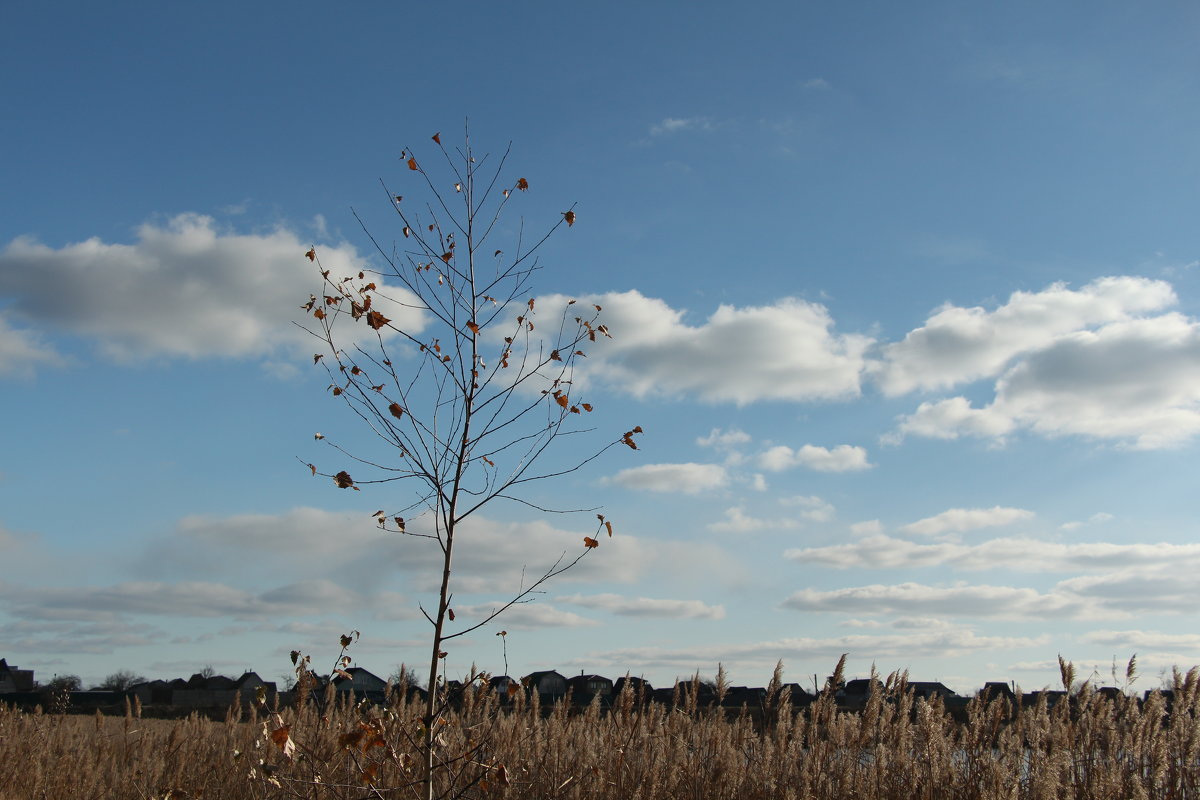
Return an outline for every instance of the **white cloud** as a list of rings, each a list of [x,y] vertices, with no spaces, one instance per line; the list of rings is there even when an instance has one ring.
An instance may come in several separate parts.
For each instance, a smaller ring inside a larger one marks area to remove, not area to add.
[[[728,482],[728,475],[721,465],[690,463],[677,464],[652,464],[623,470],[607,480],[613,484],[634,490],[658,492],[679,492],[687,494],[696,494],[725,486]]]
[[[0,377],[30,377],[38,366],[57,366],[66,362],[51,346],[42,341],[42,337],[37,332],[27,329],[19,329],[11,326],[4,315],[0,313]],[[0,270],[4,266],[0,260]]]
[[[707,524],[707,528],[715,532],[740,533],[746,533],[761,530],[774,530],[795,528],[798,524],[795,520],[787,519],[771,519],[759,518],[746,515],[741,506],[726,509],[723,520]]]
[[[771,448],[759,455],[759,466],[770,471],[780,471],[797,466],[803,466],[817,471],[828,472],[838,472],[864,470],[874,466],[868,462],[866,450],[861,447],[846,445],[839,445],[831,449],[807,444],[797,450],[781,445]]]
[[[497,618],[496,624],[506,629],[537,630],[554,627],[589,627],[599,625],[597,621],[541,603],[518,604],[504,611],[501,617]],[[472,623],[482,620],[502,606],[503,601],[490,604],[484,603],[471,605],[455,606],[456,617],[460,617],[468,623]]]
[[[735,428],[725,431],[719,428],[713,428],[707,437],[697,437],[696,444],[703,447],[713,447],[719,449],[731,449],[751,441],[750,435],[743,431]]]
[[[1124,651],[1133,651],[1140,652],[1153,649],[1174,648],[1186,649],[1200,655],[1200,634],[1190,633],[1166,633],[1154,631],[1132,630],[1117,631],[1113,630],[1100,630],[1090,632],[1079,637],[1079,641],[1090,644],[1097,644],[1116,647]]]
[[[558,597],[558,601],[593,609],[602,610],[619,616],[636,617],[648,617],[682,619],[723,619],[725,615],[724,607],[720,605],[713,606],[698,600],[684,600],[638,597],[630,597],[609,593],[592,595],[574,595]]]
[[[316,614],[362,607],[365,603],[362,595],[322,579],[314,579],[280,586],[257,595],[224,584],[198,581],[183,581],[174,583],[135,581],[96,587],[69,587],[36,588],[0,585],[0,594],[7,596],[9,605],[16,607],[18,616],[34,616],[52,610],[89,614],[99,612],[180,617],[217,617],[226,616],[243,619]]]
[[[105,356],[123,362],[156,357],[266,357],[276,354],[312,353],[312,337],[292,323],[302,315],[298,308],[321,283],[314,266],[303,257],[309,246],[285,228],[262,234],[236,234],[218,230],[213,218],[182,213],[162,225],[142,224],[134,244],[108,244],[96,238],[54,249],[22,236],[0,250],[0,291],[14,300],[6,311],[14,318],[58,332],[66,332],[93,340]],[[335,275],[357,274],[363,261],[350,244],[319,247],[322,264]],[[392,306],[380,296],[389,316],[419,331],[420,319],[414,312]],[[387,293],[403,301],[407,293],[394,288]],[[0,345],[0,364],[4,363],[4,347]]]
[[[687,130],[708,130],[712,128],[712,121],[706,117],[679,118],[668,117],[650,126],[650,136],[663,136]]]
[[[1050,437],[1070,435],[1127,443],[1142,450],[1176,446],[1200,433],[1200,324],[1180,314],[1171,313],[1151,318],[1114,322],[1097,330],[1072,332],[1023,357],[997,381],[994,400],[983,407],[974,407],[962,396],[921,405],[913,415],[901,418],[896,435],[912,434],[951,439],[963,436],[998,438],[1019,429]]]
[[[915,652],[926,658],[938,658],[994,650],[1012,650],[1043,645],[1048,641],[1046,636],[1028,637],[981,636],[962,625],[879,635],[855,634],[821,638],[811,637],[791,637],[740,643],[730,642],[671,648],[659,646],[625,648],[589,653],[577,660],[596,668],[610,667],[625,670],[664,668],[678,669],[682,674],[711,671],[718,662],[734,669],[762,671],[763,677],[746,679],[766,681],[775,663],[780,660],[808,662],[815,658],[827,659],[831,667],[844,652],[855,658],[878,659],[911,659]]]
[[[921,535],[936,536],[949,532],[963,532],[983,528],[1007,525],[1034,518],[1033,512],[1022,509],[996,506],[990,509],[950,509],[937,515],[903,526],[901,530]]]
[[[909,434],[930,438],[951,439],[967,436],[1000,440],[1016,428],[1016,422],[1003,414],[989,409],[974,408],[965,397],[954,397],[937,401],[923,402],[912,415],[903,416],[895,433],[881,437],[885,443],[896,444]]]
[[[1200,569],[1200,543],[1179,544],[1155,543],[1120,544],[1099,542],[1069,544],[1025,537],[999,538],[972,545],[950,542],[922,544],[883,535],[873,535],[852,543],[810,548],[797,548],[786,550],[784,557],[804,563],[822,564],[840,568],[909,569],[924,567],[947,566],[964,570],[1006,569],[1024,572],[1053,572],[1068,573],[1139,569],[1173,568],[1188,573]]]
[[[829,82],[823,78],[817,77],[802,81],[801,86],[802,88],[812,90],[831,90],[832,88]]]
[[[804,519],[817,522],[827,522],[835,516],[835,507],[818,496],[808,496],[796,495],[792,496],[779,498],[779,502],[782,506],[804,509],[798,513]]]
[[[1071,618],[1086,618],[1114,612],[1105,611],[1070,592],[1056,591],[1045,593],[1029,588],[981,585],[967,585],[940,587],[909,582],[895,585],[878,584],[825,591],[806,589],[795,592],[782,603],[782,607],[799,611],[856,614],[935,615],[977,617],[1043,619],[1048,617]]]
[[[883,527],[879,519],[856,522],[849,526],[850,532],[856,536],[872,536],[882,533]]]
[[[1170,284],[1139,277],[1118,276],[1098,279],[1075,291],[1062,284],[1055,284],[1040,292],[1014,292],[1006,304],[991,312],[979,307],[966,308],[946,304],[928,319],[925,325],[908,333],[904,340],[884,346],[882,362],[875,369],[878,382],[887,395],[895,395],[917,390],[938,389],[999,374],[1012,360],[1022,354],[1043,349],[1057,339],[1093,326],[1127,320],[1133,315],[1166,308],[1177,301]]]
[[[857,334],[836,334],[832,318],[823,306],[794,298],[783,298],[768,306],[738,307],[722,305],[700,325],[686,324],[683,312],[672,308],[663,301],[631,291],[577,298],[582,302],[599,304],[614,338],[591,350],[581,376],[602,380],[613,388],[639,396],[684,396],[707,402],[730,402],[743,405],[766,400],[799,401],[847,399],[860,395],[860,377],[865,365],[865,352],[873,340]],[[568,297],[539,298],[544,304],[562,307]]]
[[[1086,525],[1091,525],[1100,524],[1110,521],[1115,518],[1112,514],[1105,512],[1097,512],[1084,521],[1070,521],[1059,526],[1063,530],[1075,530]]]
[[[367,512],[335,512],[299,507],[283,513],[186,517],[168,539],[155,545],[134,565],[140,574],[162,581],[205,580],[257,586],[274,576],[289,582],[326,578],[380,599],[376,613],[383,614],[396,603],[383,602],[384,594],[402,580],[405,591],[420,593],[438,588],[441,552],[430,540],[380,531]],[[463,602],[473,602],[472,594],[502,597],[543,572],[561,556],[570,560],[583,549],[583,536],[593,536],[596,530],[580,519],[580,529],[556,527],[543,521],[507,522],[472,515],[460,529],[455,555],[456,592]],[[605,581],[629,584],[647,575],[720,574],[739,579],[738,561],[731,553],[711,543],[638,537],[618,524],[613,537],[601,536],[599,546],[553,583],[554,588]],[[415,515],[407,520],[409,531],[429,532],[424,518]]]

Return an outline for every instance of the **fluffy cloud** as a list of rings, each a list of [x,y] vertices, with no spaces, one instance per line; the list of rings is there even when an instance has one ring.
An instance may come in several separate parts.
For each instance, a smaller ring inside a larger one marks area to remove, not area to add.
[[[725,431],[719,428],[713,428],[707,437],[697,437],[696,444],[705,447],[713,447],[719,449],[732,449],[751,441],[750,435],[739,429],[732,429]]]
[[[997,375],[1020,354],[1043,349],[1058,338],[1097,325],[1127,320],[1133,315],[1163,309],[1177,302],[1170,284],[1145,278],[1124,276],[1100,278],[1075,291],[1062,284],[1055,284],[1040,292],[1014,292],[1006,304],[990,312],[980,307],[964,308],[947,304],[901,341],[884,346],[882,362],[873,369],[880,386],[887,394],[894,395],[920,390],[948,388],[957,384]]]
[[[763,670],[763,677],[745,679],[766,681],[774,664],[779,660],[810,662],[814,658],[827,659],[831,668],[841,655],[847,653],[856,658],[883,659],[911,659],[916,652],[927,658],[949,657],[992,650],[1013,650],[1041,645],[1047,641],[1046,637],[981,636],[962,626],[948,626],[878,635],[853,634],[823,638],[809,637],[792,637],[743,643],[702,644],[691,647],[669,648],[658,646],[625,648],[591,653],[577,660],[579,664],[627,670],[662,668],[679,670],[683,674],[712,670],[718,663],[743,669]]]
[[[1028,618],[1041,619],[1050,616],[1073,618],[1089,617],[1096,613],[1083,599],[1061,592],[1042,593],[1034,589],[1004,586],[970,585],[939,587],[909,582],[895,585],[878,584],[825,591],[806,589],[795,592],[782,603],[783,608],[809,612],[834,612],[851,614],[944,615],[970,617]]]
[[[1080,331],[1059,337],[1036,352],[1025,355],[998,380],[993,401],[978,408],[961,396],[922,404],[914,414],[901,418],[897,436],[911,434],[951,439],[963,436],[995,438],[1024,429],[1049,437],[1072,435],[1125,442],[1143,450],[1177,445],[1200,433],[1200,324],[1179,314],[1171,313],[1151,318],[1114,322],[1094,331]]]
[[[770,471],[780,471],[797,466],[803,466],[817,471],[828,472],[838,472],[864,470],[874,466],[867,461],[867,453],[864,448],[847,445],[838,445],[832,449],[806,444],[797,450],[781,445],[770,448],[759,456],[758,462],[761,467]]]
[[[1200,544],[1141,543],[1121,544],[1099,542],[1068,544],[1023,537],[999,538],[972,545],[950,542],[922,544],[883,535],[873,535],[856,542],[822,547],[789,549],[784,554],[786,558],[804,563],[821,564],[841,568],[909,569],[924,567],[946,566],[966,570],[1010,569],[1025,572],[1090,572],[1123,569],[1153,569],[1171,567],[1189,574],[1200,568]]]
[[[691,463],[677,464],[650,464],[623,470],[608,480],[613,484],[629,489],[658,492],[679,492],[687,494],[696,494],[725,486],[729,482],[725,468],[719,465]]]
[[[770,519],[748,516],[740,506],[726,509],[724,513],[724,519],[707,524],[708,529],[715,532],[736,533],[747,533],[762,530],[775,530],[795,528],[799,525],[795,519]]]
[[[9,324],[4,315],[0,314],[0,377],[29,377],[38,366],[54,366],[64,363],[64,359],[52,348],[43,342],[38,334],[31,330],[14,328]]]
[[[363,596],[325,580],[318,579],[289,584],[256,594],[218,583],[194,581],[172,583],[139,581],[94,587],[19,588],[11,585],[0,586],[0,595],[17,608],[19,616],[36,618],[41,615],[55,616],[55,612],[88,615],[101,613],[183,617],[228,617],[247,619],[316,614],[364,606]]]
[[[668,117],[650,126],[650,136],[663,136],[687,130],[709,130],[713,127],[712,122],[708,117],[679,118]]]
[[[400,580],[406,591],[422,592],[437,588],[440,578],[441,552],[430,540],[380,531],[366,512],[331,512],[310,508],[298,508],[279,514],[186,517],[166,541],[155,544],[136,565],[138,572],[161,581],[204,580],[256,586],[272,573],[296,581],[326,578],[379,599]],[[583,535],[594,535],[594,528],[559,528],[542,521],[506,522],[473,516],[461,526],[455,556],[456,591],[463,602],[473,602],[472,593],[501,598],[551,567],[560,556],[568,561],[581,551]],[[601,537],[601,545],[555,581],[556,585],[610,581],[626,584],[650,574],[736,574],[736,562],[728,551],[709,543],[642,538],[618,527],[613,538]],[[428,532],[424,519],[416,515],[407,521],[410,532]],[[373,608],[379,616],[393,605],[379,601]]]
[[[17,238],[0,251],[0,293],[14,299],[7,312],[15,319],[89,338],[109,357],[124,362],[150,357],[264,357],[279,353],[312,352],[311,337],[292,323],[299,317],[298,307],[319,284],[319,276],[303,256],[309,245],[284,228],[263,234],[236,234],[218,230],[213,218],[184,213],[162,225],[142,224],[134,244],[109,244],[95,238],[54,249],[27,238]],[[323,266],[335,275],[356,274],[363,264],[354,248],[345,244],[319,248]],[[417,331],[421,317],[399,306],[389,308],[387,315]],[[0,366],[11,360],[13,344],[0,345]],[[389,292],[396,300],[406,300],[406,293],[394,289]],[[22,357],[48,358],[46,349]],[[27,352],[31,341],[26,333],[24,346]]]
[[[826,522],[833,518],[835,511],[834,506],[818,496],[810,496],[797,495],[780,498],[779,503],[786,507],[803,509],[798,514],[805,519],[817,522]]]
[[[860,614],[931,615],[1039,619],[1102,619],[1127,618],[1136,613],[1190,613],[1194,611],[1194,570],[1173,568],[1129,569],[1097,575],[1078,576],[1060,581],[1047,592],[1021,587],[981,585],[932,586],[911,582],[892,585],[875,584],[824,591],[811,589],[796,591],[781,604],[792,610]]]
[[[638,597],[634,598],[616,594],[606,593],[593,595],[575,595],[559,597],[558,601],[593,609],[602,610],[619,616],[668,618],[677,619],[723,619],[725,615],[724,607],[720,605],[712,606],[698,600],[684,600]]]
[[[684,313],[657,299],[631,291],[578,298],[582,302],[602,305],[603,318],[615,337],[590,351],[585,375],[640,397],[649,395],[686,396],[708,402],[730,402],[742,405],[765,400],[794,401],[846,399],[858,396],[870,337],[835,333],[833,320],[825,306],[787,297],[767,306],[737,307],[722,305],[699,326],[684,322]],[[545,305],[562,306],[567,297],[541,298]]]
[[[849,529],[852,534],[856,536],[869,536],[881,534],[883,529],[882,523],[877,519],[857,522],[850,525]]]
[[[1188,633],[1165,633],[1153,631],[1131,630],[1118,631],[1110,630],[1100,630],[1090,632],[1078,638],[1081,642],[1109,646],[1114,646],[1127,651],[1143,651],[1152,649],[1173,648],[1189,650],[1200,655],[1200,634]]]
[[[547,628],[578,627],[587,627],[599,625],[597,621],[541,603],[530,603],[512,606],[503,612],[502,622],[505,629],[540,630]],[[456,615],[471,623],[482,621],[501,607],[504,602],[496,602],[491,604],[484,603],[480,604],[455,606]]]
[[[1034,518],[1033,512],[1022,509],[996,506],[990,509],[950,509],[937,515],[903,526],[901,530],[921,535],[936,536],[949,532],[955,533],[990,527],[1002,526]]]

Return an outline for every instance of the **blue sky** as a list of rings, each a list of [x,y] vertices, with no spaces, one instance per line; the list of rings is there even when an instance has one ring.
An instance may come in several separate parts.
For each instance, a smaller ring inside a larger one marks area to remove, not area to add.
[[[512,141],[511,175],[529,178],[517,213],[536,229],[576,202],[578,222],[549,240],[537,291],[600,301],[617,338],[589,358],[586,376],[603,429],[646,428],[639,451],[613,452],[545,490],[548,496],[603,506],[618,535],[505,620],[510,668],[643,674],[656,683],[725,665],[737,683],[762,684],[779,658],[792,678],[826,674],[844,651],[853,673],[901,668],[964,690],[1001,678],[1034,688],[1056,682],[1058,653],[1104,674],[1136,652],[1148,687],[1162,669],[1200,662],[1193,579],[1200,559],[1194,483],[1200,416],[1200,287],[1197,8],[1188,3],[828,4],[397,4],[212,4],[64,4],[7,8],[0,61],[0,407],[6,420],[0,473],[0,656],[39,673],[75,672],[94,682],[120,667],[169,678],[203,667],[280,676],[293,648],[333,662],[339,632],[361,630],[356,662],[380,674],[424,658],[417,602],[429,603],[430,552],[374,529],[372,511],[407,504],[398,488],[342,492],[298,463],[327,456],[313,432],[367,449],[371,440],[331,397],[296,321],[317,277],[304,254],[311,244],[337,265],[378,267],[351,208],[386,242],[400,235],[379,180],[414,194],[400,151],[432,154],[431,134],[456,143],[468,117],[475,149],[499,153]],[[460,611],[464,623],[593,529],[590,520],[495,506],[464,546]],[[495,628],[456,643],[448,667],[503,666]]]

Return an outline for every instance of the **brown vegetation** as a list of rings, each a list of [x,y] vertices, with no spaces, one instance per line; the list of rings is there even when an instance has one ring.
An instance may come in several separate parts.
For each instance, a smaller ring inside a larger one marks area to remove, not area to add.
[[[676,707],[642,703],[627,690],[605,712],[596,704],[582,711],[565,702],[546,710],[520,693],[505,701],[487,688],[467,693],[457,709],[446,712],[435,736],[444,753],[461,754],[436,775],[438,796],[629,800],[659,798],[964,798],[1200,798],[1200,671],[1175,675],[1171,692],[1154,692],[1145,701],[1081,687],[1065,703],[1022,705],[1003,698],[972,700],[964,723],[954,723],[938,700],[914,699],[901,675],[884,682],[858,714],[840,711],[829,693],[802,710],[792,709],[784,692],[771,691],[763,707],[729,715],[726,710],[697,707],[683,684]],[[233,709],[224,723],[194,717],[182,721],[60,716],[0,709],[0,797],[25,798],[405,798],[424,793],[421,778],[422,708],[405,703],[398,692],[388,708],[336,701],[265,716]]]

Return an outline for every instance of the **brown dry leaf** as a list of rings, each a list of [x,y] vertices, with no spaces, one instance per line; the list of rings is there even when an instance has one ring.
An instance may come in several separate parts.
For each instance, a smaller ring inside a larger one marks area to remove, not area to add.
[[[332,390],[333,396],[339,396],[343,393],[343,389],[338,386],[334,386]]]
[[[581,403],[582,407],[585,411],[590,412],[593,410],[593,406],[591,404],[587,403]]]
[[[586,548],[597,548],[599,544],[598,540],[590,537],[583,537],[583,542]]]
[[[316,255],[315,248],[309,248],[311,249],[304,254],[308,257],[310,261],[315,261]]]
[[[278,727],[274,728],[270,733],[270,738],[281,750],[286,758],[291,759],[295,749],[295,745],[290,736],[290,726],[283,724],[282,719],[278,714],[273,714],[273,721]]]
[[[604,521],[604,525],[607,530],[607,532],[610,539],[613,533],[612,523],[608,521]]]
[[[414,171],[418,171],[418,166],[416,160],[415,162],[415,157],[411,157],[407,160],[407,164],[410,170]]]
[[[326,312],[321,308],[316,308],[313,312],[313,316],[319,320],[323,320],[326,316]]]
[[[345,471],[341,471],[334,476],[333,477],[333,481],[338,488],[350,488],[354,486],[354,482],[350,475]]]
[[[310,468],[310,469],[313,476],[315,477],[317,472],[316,466],[310,463],[306,465]]]
[[[444,252],[440,257],[442,261],[448,264],[453,256],[453,251]]]
[[[323,357],[323,354],[314,354],[313,359],[313,363],[315,364],[319,362]]]
[[[473,322],[468,322],[467,326],[474,334],[478,334],[480,331],[480,326]]]
[[[529,186],[528,181],[524,178],[519,178],[517,182],[517,189],[524,191],[528,190]]]
[[[404,410],[398,403],[394,402],[389,405],[388,410],[394,417],[398,419],[402,418]]]
[[[386,325],[390,320],[377,311],[369,311],[366,316],[368,326],[373,329],[378,330]]]
[[[448,608],[447,611],[448,617],[450,621],[454,621],[455,619],[455,614],[452,608]]]
[[[568,398],[566,394],[558,393],[554,396],[557,402],[562,408],[567,408],[569,404]]]
[[[392,518],[397,527],[399,531],[403,532],[405,529],[405,521],[403,517],[396,516]]]
[[[434,142],[439,144],[440,145],[441,144],[440,137],[440,132],[437,132],[431,137]]]
[[[550,358],[551,361],[562,361],[559,351],[556,349],[551,351]]]
[[[576,217],[575,212],[571,211],[566,211],[568,212],[563,212],[563,216],[569,227],[575,223]]]
[[[402,230],[403,234],[405,238],[409,238],[411,234],[411,230],[408,226],[404,226]]]

